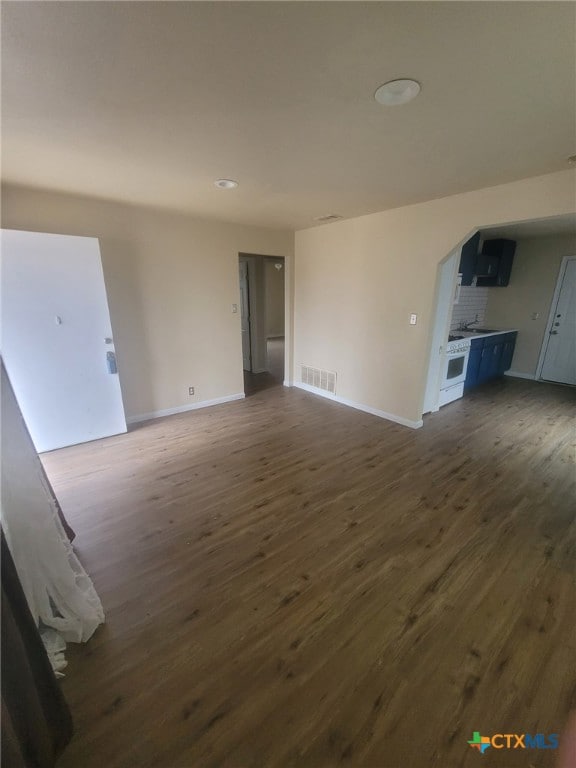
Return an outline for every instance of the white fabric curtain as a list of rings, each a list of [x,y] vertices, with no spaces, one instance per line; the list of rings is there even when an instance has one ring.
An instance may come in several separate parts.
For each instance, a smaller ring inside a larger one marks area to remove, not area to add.
[[[66,664],[63,654],[66,642],[86,642],[104,620],[104,614],[101,602],[90,578],[79,561],[64,530],[42,466],[22,417],[7,375],[2,364],[2,526],[31,612],[40,629],[52,666],[58,674]]]

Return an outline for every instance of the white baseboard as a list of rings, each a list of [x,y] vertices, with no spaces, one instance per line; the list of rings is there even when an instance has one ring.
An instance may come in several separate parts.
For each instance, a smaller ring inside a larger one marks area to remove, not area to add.
[[[290,387],[294,386],[292,381],[288,379],[284,379],[283,384],[283,386]]]
[[[510,377],[526,379],[531,380],[536,380],[536,376],[533,374],[527,374],[510,370],[505,372],[505,376],[510,376]]]
[[[423,423],[422,419],[415,421],[409,420],[397,415],[385,412],[381,410],[343,398],[328,392],[300,382],[294,382],[292,385],[313,394],[318,395],[346,406],[356,409],[413,429],[417,429],[422,427]]]
[[[176,407],[128,417],[126,419],[126,424],[132,424],[153,419],[217,405],[246,398],[244,392],[209,400],[207,400]]]

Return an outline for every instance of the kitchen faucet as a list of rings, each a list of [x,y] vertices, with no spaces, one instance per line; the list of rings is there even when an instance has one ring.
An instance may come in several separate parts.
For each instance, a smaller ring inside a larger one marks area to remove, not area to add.
[[[460,321],[459,328],[459,330],[463,331],[467,331],[470,327],[471,326],[480,322],[477,313],[474,320],[466,323],[464,321]]]

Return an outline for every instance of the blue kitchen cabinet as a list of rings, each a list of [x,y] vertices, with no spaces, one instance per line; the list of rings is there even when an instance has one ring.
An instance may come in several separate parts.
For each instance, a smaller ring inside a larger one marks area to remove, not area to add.
[[[478,377],[484,342],[483,338],[471,339],[471,348],[469,354],[468,363],[466,371],[466,378],[464,384],[464,392],[478,385]]]
[[[504,335],[503,349],[498,374],[503,376],[506,371],[510,369],[512,362],[515,347],[517,332],[511,332]]]
[[[503,287],[509,284],[516,246],[516,242],[508,239],[499,238],[484,241],[481,254],[479,254],[476,265],[477,284],[479,287],[486,286],[498,286]]]
[[[490,359],[490,372],[489,379],[495,378],[501,375],[500,372],[501,363],[503,348],[504,348],[503,335],[494,337],[498,341],[491,345],[492,349]]]
[[[508,333],[471,339],[471,344],[464,388],[465,392],[487,381],[504,375],[505,371],[509,370],[513,356],[517,332]]]
[[[461,281],[461,285],[466,286],[472,285],[475,274],[476,263],[478,255],[481,233],[477,232],[462,246],[459,267],[459,272],[462,276]]]
[[[478,256],[476,263],[475,273],[478,278],[493,278],[498,274],[500,263],[500,259],[498,254],[490,253],[485,253],[483,250]]]
[[[481,357],[479,371],[477,382],[479,384],[491,379],[497,377],[503,348],[502,335],[485,337]]]

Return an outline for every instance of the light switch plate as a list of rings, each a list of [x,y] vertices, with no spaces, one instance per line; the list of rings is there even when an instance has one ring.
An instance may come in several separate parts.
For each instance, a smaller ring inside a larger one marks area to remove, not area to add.
[[[413,313],[410,316],[410,324],[412,325],[416,325],[417,321],[417,314]]]

